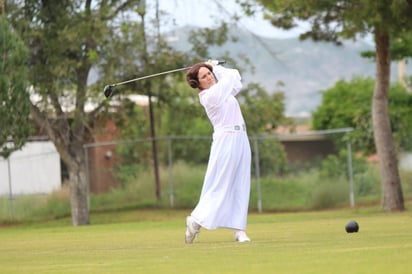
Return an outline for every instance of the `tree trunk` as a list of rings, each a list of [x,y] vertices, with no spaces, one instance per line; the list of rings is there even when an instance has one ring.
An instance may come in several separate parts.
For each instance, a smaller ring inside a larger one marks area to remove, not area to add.
[[[388,33],[375,31],[376,55],[376,82],[373,95],[372,104],[372,115],[374,135],[375,144],[379,159],[379,164],[381,176],[382,196],[382,206],[385,211],[404,211],[404,202],[398,167],[397,157],[389,117],[388,104],[388,100],[390,80],[390,42]]]
[[[89,223],[89,201],[88,203],[89,195],[89,188],[87,182],[86,174],[85,165],[79,165],[72,165],[69,169],[70,192],[71,208],[72,222],[73,226],[88,225]],[[79,153],[83,153],[82,151]]]
[[[89,223],[89,209],[88,205],[89,189],[86,173],[86,165],[83,147],[84,141],[81,135],[77,141],[74,141],[70,136],[70,125],[62,120],[57,121],[53,120],[49,120],[45,114],[41,112],[39,108],[32,104],[31,115],[34,120],[39,127],[44,129],[51,140],[54,144],[62,160],[67,166],[69,174],[70,188],[71,212],[73,226],[88,225]]]

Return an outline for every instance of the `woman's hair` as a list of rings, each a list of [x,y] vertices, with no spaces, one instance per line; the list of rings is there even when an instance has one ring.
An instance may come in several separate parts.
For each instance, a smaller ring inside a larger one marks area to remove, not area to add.
[[[187,71],[186,75],[186,79],[189,85],[194,89],[199,88],[199,82],[198,75],[200,68],[204,67],[208,69],[209,71],[213,73],[213,69],[212,66],[209,65],[204,63],[198,63],[194,65]]]

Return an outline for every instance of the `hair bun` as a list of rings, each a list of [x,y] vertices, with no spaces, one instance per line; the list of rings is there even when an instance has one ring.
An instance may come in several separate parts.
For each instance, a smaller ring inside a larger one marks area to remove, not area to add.
[[[199,84],[197,80],[192,79],[191,78],[188,82],[191,87],[195,89],[199,87]]]

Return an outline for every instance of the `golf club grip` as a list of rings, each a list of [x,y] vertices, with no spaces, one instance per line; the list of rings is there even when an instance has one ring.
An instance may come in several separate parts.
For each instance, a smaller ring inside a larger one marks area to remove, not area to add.
[[[213,63],[215,65],[222,65],[226,63],[226,61],[224,60],[217,60],[209,59],[208,62]]]

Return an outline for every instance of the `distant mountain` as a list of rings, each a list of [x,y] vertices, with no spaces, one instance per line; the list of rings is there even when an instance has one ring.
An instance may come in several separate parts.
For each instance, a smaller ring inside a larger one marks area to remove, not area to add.
[[[355,76],[375,77],[375,63],[360,56],[361,51],[374,50],[372,46],[363,41],[346,41],[343,46],[336,46],[332,43],[305,41],[301,41],[297,38],[289,39],[272,39],[259,37],[241,29],[232,29],[232,35],[237,37],[237,42],[229,42],[221,47],[212,47],[210,51],[213,57],[223,56],[225,52],[229,52],[231,57],[235,58],[245,54],[253,63],[255,67],[255,74],[245,68],[238,68],[242,73],[244,83],[253,82],[260,83],[269,92],[280,90],[285,91],[286,103],[286,113],[292,115],[297,115],[314,111],[321,101],[321,92],[333,86],[336,81],[343,79],[349,80]],[[176,30],[170,34],[169,39],[170,44],[180,50],[187,51],[191,49],[187,39],[190,28]],[[392,71],[392,79],[396,79],[397,69],[394,65]],[[279,88],[275,87],[280,80],[286,86]],[[226,66],[231,67],[229,62]]]

